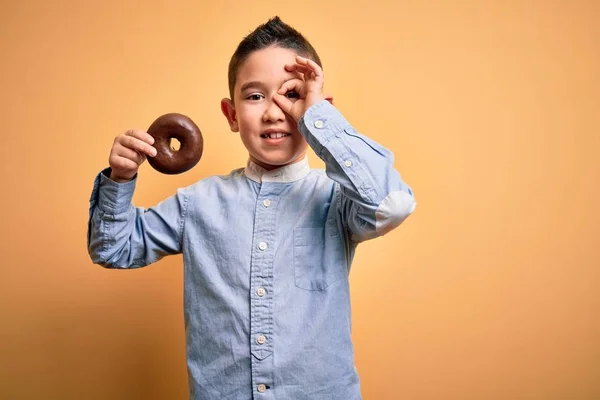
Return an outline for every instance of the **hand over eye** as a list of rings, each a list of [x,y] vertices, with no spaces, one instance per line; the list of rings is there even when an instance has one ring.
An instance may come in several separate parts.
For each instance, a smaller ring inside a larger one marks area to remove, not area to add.
[[[296,63],[286,65],[285,68],[288,72],[292,72],[296,71],[300,73],[303,79],[297,78],[285,82],[279,90],[275,98],[276,101],[280,107],[297,121],[302,117],[308,108],[324,99],[323,90],[324,77],[321,67],[313,61],[305,57],[297,56]]]

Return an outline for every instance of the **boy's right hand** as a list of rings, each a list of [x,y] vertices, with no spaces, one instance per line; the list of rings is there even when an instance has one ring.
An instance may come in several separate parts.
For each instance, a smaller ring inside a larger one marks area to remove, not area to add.
[[[157,153],[156,149],[151,145],[154,144],[154,138],[146,132],[135,129],[130,129],[115,138],[109,157],[109,164],[111,168],[111,172],[110,179],[120,183],[130,181],[136,174],[141,164],[145,161],[147,156],[154,157]]]

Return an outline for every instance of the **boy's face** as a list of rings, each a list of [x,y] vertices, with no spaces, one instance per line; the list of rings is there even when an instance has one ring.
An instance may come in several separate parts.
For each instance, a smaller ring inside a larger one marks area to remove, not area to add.
[[[278,47],[269,47],[254,52],[245,60],[238,72],[237,79],[234,89],[234,102],[228,99],[222,100],[222,110],[228,120],[232,131],[239,132],[243,143],[249,152],[251,160],[268,170],[294,163],[304,158],[308,145],[298,130],[296,121],[278,106],[273,97],[285,82],[292,79],[302,79],[299,73],[286,71],[285,65],[295,63],[296,52],[292,50]],[[297,94],[289,92],[286,96],[294,101]]]

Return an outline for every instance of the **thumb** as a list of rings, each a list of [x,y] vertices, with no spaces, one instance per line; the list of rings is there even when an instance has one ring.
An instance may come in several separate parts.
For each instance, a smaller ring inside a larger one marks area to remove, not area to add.
[[[292,108],[294,103],[289,99],[285,96],[280,94],[275,94],[273,98],[273,99],[278,106],[286,113],[291,115]]]

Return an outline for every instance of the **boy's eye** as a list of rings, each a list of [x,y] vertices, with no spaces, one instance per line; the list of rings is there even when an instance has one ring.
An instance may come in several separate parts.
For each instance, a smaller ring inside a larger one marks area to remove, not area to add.
[[[246,99],[251,100],[260,100],[264,97],[260,94],[252,94],[246,97],[248,98]]]
[[[286,97],[289,98],[299,98],[299,94],[295,91],[290,91],[286,93]]]

